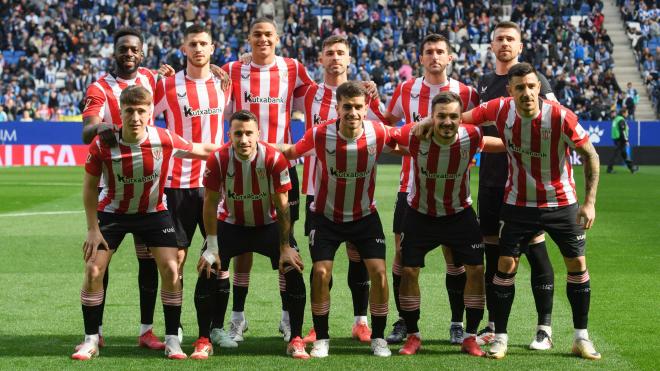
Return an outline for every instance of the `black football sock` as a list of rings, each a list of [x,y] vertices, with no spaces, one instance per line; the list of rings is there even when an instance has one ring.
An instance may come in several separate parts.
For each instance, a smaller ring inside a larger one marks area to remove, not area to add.
[[[451,312],[451,322],[463,322],[463,314],[465,309],[464,302],[464,290],[466,282],[466,275],[464,266],[460,265],[448,264],[446,266],[446,288],[449,300]]]
[[[99,314],[99,326],[102,326],[103,322],[104,309],[105,305],[106,295],[109,279],[109,265],[106,269],[103,280],[103,299],[100,305]]]
[[[302,337],[302,327],[304,319],[304,315],[306,300],[306,289],[302,274],[292,267],[288,267],[290,270],[284,274],[286,281],[286,295],[287,307],[289,312],[289,316],[291,332],[291,339],[298,337]]]
[[[530,265],[531,275],[531,280],[532,292],[534,297],[538,318],[537,325],[551,326],[553,305],[554,285],[554,271],[547,252],[545,241],[535,244],[529,245],[527,255],[528,261]]]
[[[200,274],[197,279],[194,295],[194,302],[196,311],[199,335],[199,337],[203,337],[210,338],[210,329],[212,318],[212,289],[217,279],[215,274],[212,274],[210,278],[207,278],[207,273],[205,269]]]
[[[498,271],[493,279],[494,293],[496,299],[495,306],[495,333],[507,333],[508,320],[515,294],[515,277],[516,273],[509,274]]]
[[[164,312],[166,335],[172,335],[177,336],[180,322],[182,300],[183,296],[183,292],[181,291],[172,292],[161,289],[161,299],[163,306],[163,312]]]
[[[101,304],[103,301],[104,291],[94,292],[89,292],[81,289],[80,294],[84,326],[86,335],[94,335],[98,333],[100,323],[99,320],[100,316]]]
[[[588,271],[586,270],[582,272],[568,272],[567,277],[567,295],[572,309],[574,328],[577,329],[587,329],[588,321],[588,316],[590,304],[590,296],[591,292],[590,287],[590,279]]]
[[[138,280],[140,299],[140,308],[141,324],[153,324],[153,320],[158,288],[158,270],[155,260],[152,256],[151,258],[138,258],[139,271],[138,272]]]
[[[497,271],[499,256],[499,244],[491,244],[485,243],[485,250],[486,261],[485,272],[485,280],[486,302],[486,306],[488,313],[488,322],[495,322],[495,301],[493,281],[495,274]]]
[[[370,285],[368,272],[365,265],[362,261],[349,261],[348,274],[347,282],[351,291],[353,304],[354,316],[366,316],[367,314],[369,299],[369,293]]]
[[[211,328],[224,328],[224,322],[229,300],[230,292],[229,271],[225,271],[220,273],[220,278],[216,281],[212,295],[213,299],[212,312],[212,321]]]

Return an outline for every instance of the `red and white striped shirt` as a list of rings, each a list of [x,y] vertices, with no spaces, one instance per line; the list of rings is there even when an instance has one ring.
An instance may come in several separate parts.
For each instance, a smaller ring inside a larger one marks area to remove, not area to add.
[[[412,124],[408,124],[399,129],[392,130],[392,136],[402,148],[407,148],[413,159],[413,166],[414,178],[413,185],[407,197],[408,204],[414,209],[421,213],[436,217],[450,215],[460,212],[472,204],[470,189],[470,178],[469,167],[474,155],[482,150],[484,145],[482,130],[474,125],[461,125],[458,130],[457,139],[454,143],[447,145],[440,144],[433,140],[420,140],[411,132]]]
[[[581,127],[575,114],[558,103],[541,99],[541,110],[536,118],[522,118],[517,114],[514,100],[510,97],[493,99],[479,106],[472,111],[474,121],[478,123],[489,121],[495,121],[499,134],[506,147],[508,160],[508,179],[505,187],[504,202],[511,205],[533,207],[553,207],[570,205],[577,202],[573,173],[569,158],[569,149],[583,146],[589,139],[587,132]]]
[[[221,87],[221,81],[213,75],[206,79],[191,79],[183,70],[159,82],[156,90],[154,116],[164,112],[167,128],[171,131],[191,142],[222,144],[224,132],[223,127],[225,107],[228,103],[229,97]],[[196,159],[188,159],[172,158],[166,184],[166,188],[197,188],[202,187],[202,176],[205,170],[205,161]]]
[[[285,144],[291,144],[290,119],[294,90],[301,86],[313,83],[303,65],[295,59],[281,57],[277,56],[272,64],[263,66],[254,64],[244,64],[240,62],[230,62],[222,67],[229,75],[232,83],[233,113],[242,110],[248,110],[257,116],[260,132],[260,140],[270,143]]]
[[[257,150],[253,158],[247,160],[243,160],[236,156],[233,148],[229,142],[211,154],[207,162],[207,169],[204,175],[204,186],[223,195],[218,208],[218,220],[237,225],[248,226],[260,226],[270,224],[276,221],[277,217],[271,194],[276,193],[284,193],[291,189],[291,185],[288,168],[288,163],[281,153],[264,142],[258,142]]]
[[[111,147],[101,143],[100,139],[96,137],[89,147],[89,153],[84,170],[94,176],[103,176],[106,181],[99,196],[98,211],[121,214],[149,213],[167,210],[166,205],[162,202],[165,180],[171,157],[184,155],[190,152],[193,146],[190,142],[167,130],[152,126],[146,126],[147,135],[137,143],[124,143],[117,134],[118,146]]]
[[[336,91],[337,87],[323,84],[314,84],[308,86],[304,86],[295,90],[294,108],[303,112],[305,117],[305,130],[308,130],[314,126],[322,124],[326,122],[337,118],[336,106],[337,102],[336,97]],[[314,182],[316,163],[316,157],[312,155],[304,157],[304,161],[302,185],[302,192],[307,195],[314,195]],[[369,111],[368,109],[367,119],[376,121],[387,122],[380,109],[380,101],[376,99],[368,99]]]
[[[120,109],[119,97],[121,93],[127,86],[138,85],[145,87],[152,95],[156,89],[156,73],[148,69],[140,67],[137,72],[136,79],[126,80],[122,79],[110,73],[103,76],[87,88],[85,100],[85,106],[82,114],[84,118],[93,116],[97,116],[101,118],[101,122],[114,124],[120,127],[122,123]]]
[[[376,181],[376,166],[378,158],[383,151],[391,151],[396,145],[390,136],[389,129],[379,122],[363,121],[363,132],[359,137],[351,139],[344,138],[338,130],[339,121],[330,121],[324,124],[315,126],[307,131],[304,136],[295,146],[295,152],[301,156],[315,154],[318,161],[315,182],[315,200],[310,206],[310,210],[323,215],[336,223],[348,222],[358,220],[376,211],[376,203],[374,199],[374,193]]]
[[[397,117],[402,117],[406,123],[417,122],[432,114],[432,99],[439,93],[443,91],[450,91],[459,95],[462,101],[464,112],[479,104],[479,97],[475,89],[464,84],[454,79],[449,78],[444,84],[433,85],[426,82],[423,76],[399,84],[395,90],[391,101],[388,110],[393,115]],[[412,185],[413,170],[411,166],[413,160],[408,156],[402,157],[402,168],[400,176],[400,187],[399,192],[410,192]]]

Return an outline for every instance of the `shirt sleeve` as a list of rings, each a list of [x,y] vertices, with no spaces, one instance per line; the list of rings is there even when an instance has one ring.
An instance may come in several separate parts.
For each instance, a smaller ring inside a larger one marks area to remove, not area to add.
[[[416,125],[413,123],[409,123],[401,127],[392,128],[389,130],[391,138],[401,147],[407,149],[410,147],[411,141],[411,134],[412,128]]]
[[[211,153],[206,162],[206,168],[204,172],[202,182],[204,187],[208,188],[213,191],[220,192],[223,180],[220,168],[220,152],[221,151],[217,150]]]
[[[402,104],[402,97],[403,83],[397,86],[395,90],[387,110],[393,115],[398,118],[403,118],[404,114]]]
[[[93,84],[88,87],[85,98],[85,103],[82,114],[83,118],[97,116],[102,119],[104,114],[104,110],[103,109],[106,101],[106,97],[99,87]]]
[[[563,121],[562,132],[562,137],[564,141],[572,148],[580,147],[589,141],[589,136],[587,133],[579,123],[576,115],[572,112],[568,110],[565,110],[565,116]]]
[[[154,96],[154,108],[153,117],[156,117],[167,109],[167,98],[165,93],[166,91],[166,83],[170,78],[166,78],[160,80],[157,84]]]
[[[495,98],[476,107],[472,110],[472,114],[473,122],[468,123],[477,125],[481,124],[485,122],[490,122],[495,121],[500,110],[503,106],[505,101],[501,98]]]
[[[296,60],[297,76],[295,88],[297,88],[301,86],[313,84],[313,80],[310,78],[306,69],[303,64]]]
[[[470,86],[471,87],[468,87],[469,94],[468,103],[464,109],[465,111],[469,110],[479,105],[480,98],[478,92],[477,94],[477,90]]]
[[[271,173],[272,187],[271,193],[283,193],[288,191],[292,189],[292,187],[289,172],[289,163],[282,154],[277,150],[274,157],[274,162]]]
[[[315,131],[319,128],[318,127],[313,127],[307,130],[304,135],[294,146],[296,153],[300,156],[306,156],[315,154],[315,146],[314,139]]]
[[[99,145],[99,139],[95,138],[90,144],[88,148],[88,155],[85,164],[85,171],[89,174],[93,176],[101,176],[102,172],[102,163],[100,150]]]
[[[385,108],[379,99],[375,99],[371,98],[369,101],[369,109],[367,113],[367,120],[379,121],[388,126],[389,126],[388,122],[384,116]]]
[[[310,90],[310,86],[304,85],[299,87],[294,90],[293,99],[293,107],[292,105],[293,110],[297,110],[303,112],[307,115],[307,112],[305,112],[305,102],[307,94]]]
[[[177,157],[183,157],[191,152],[193,147],[193,144],[180,136],[172,132],[169,131],[172,142],[172,156]]]
[[[374,125],[379,125],[381,130],[383,134],[384,143],[383,148],[383,152],[388,153],[393,151],[397,147],[397,142],[393,136],[391,131],[396,131],[396,128],[384,125],[383,123],[374,123]]]

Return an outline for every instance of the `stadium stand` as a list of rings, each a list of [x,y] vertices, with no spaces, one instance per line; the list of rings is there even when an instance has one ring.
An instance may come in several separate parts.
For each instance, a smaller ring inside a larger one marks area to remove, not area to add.
[[[479,76],[494,69],[494,55],[488,46],[490,31],[497,21],[509,19],[519,23],[524,31],[525,48],[521,60],[532,63],[546,75],[561,103],[573,109],[581,118],[594,120],[609,119],[609,111],[624,105],[625,93],[614,75],[613,42],[604,27],[603,5],[601,1],[558,1],[554,3],[526,1],[500,2],[491,1],[417,0],[374,1],[337,0],[195,1],[147,1],[103,0],[20,2],[0,0],[0,81],[0,104],[10,119],[57,120],[61,117],[80,114],[78,106],[86,87],[102,75],[112,61],[112,33],[120,26],[129,25],[140,28],[146,37],[144,66],[155,69],[166,62],[178,70],[183,67],[184,57],[178,48],[185,27],[194,23],[205,24],[212,32],[217,48],[212,60],[218,66],[235,59],[248,50],[246,38],[250,20],[259,14],[276,17],[282,30],[280,54],[302,60],[313,78],[320,81],[322,74],[317,58],[323,38],[335,34],[345,35],[350,41],[354,61],[349,75],[351,79],[376,81],[383,100],[387,103],[397,83],[422,73],[418,58],[418,44],[425,34],[433,32],[446,35],[454,46],[455,56],[451,76],[467,84],[476,86]],[[657,22],[659,10],[653,1],[617,1],[635,49],[638,65],[657,110],[660,93],[657,70],[660,30]]]

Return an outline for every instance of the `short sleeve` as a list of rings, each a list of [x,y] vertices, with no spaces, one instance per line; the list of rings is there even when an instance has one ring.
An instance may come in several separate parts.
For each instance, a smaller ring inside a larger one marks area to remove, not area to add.
[[[320,127],[316,126],[318,127],[313,127],[307,130],[304,135],[294,146],[294,148],[298,156],[304,156],[311,155],[315,154],[315,150],[314,137],[315,131]]]
[[[394,116],[398,118],[403,118],[404,114],[402,104],[402,98],[403,82],[396,87],[393,95],[387,110]]]
[[[495,121],[500,110],[503,106],[505,101],[503,98],[495,98],[476,107],[472,110],[472,117],[473,121],[468,123],[469,124],[479,125],[486,122],[490,122]]]
[[[289,163],[285,158],[279,151],[275,151],[274,161],[271,173],[273,193],[283,193],[288,191],[292,189],[292,187],[289,172]]]
[[[295,88],[306,85],[310,85],[313,84],[313,80],[310,78],[306,69],[303,64],[296,60],[297,76]]]
[[[564,141],[572,148],[580,147],[589,141],[589,136],[587,133],[579,123],[576,115],[572,111],[564,110],[561,112],[566,114],[563,120],[562,131],[562,137]]]
[[[203,181],[202,179],[203,186],[213,191],[217,192],[221,192],[222,176],[220,166],[220,150],[217,150],[211,153],[206,162],[206,168],[203,175]]]
[[[191,152],[192,152],[193,144],[180,136],[172,132],[169,131],[172,142],[172,156],[177,157],[183,157]]]
[[[401,127],[393,128],[389,130],[391,138],[401,147],[407,149],[411,146],[411,136],[412,128],[416,125],[413,123],[409,123]]]
[[[157,84],[154,96],[154,109],[153,116],[156,117],[167,109],[167,98],[165,93],[166,91],[166,83],[170,78],[168,77],[157,82]]]
[[[87,158],[85,164],[85,171],[89,174],[93,176],[101,176],[102,172],[102,163],[100,150],[99,145],[99,139],[97,138],[88,146],[88,153]]]
[[[367,120],[379,121],[389,126],[388,122],[385,117],[384,114],[385,107],[384,106],[379,99],[369,98],[369,109],[367,113]]]
[[[106,101],[106,97],[103,91],[97,86],[97,85],[93,84],[88,87],[85,98],[85,102],[82,114],[84,118],[96,116],[103,118],[104,111],[103,109]]]

